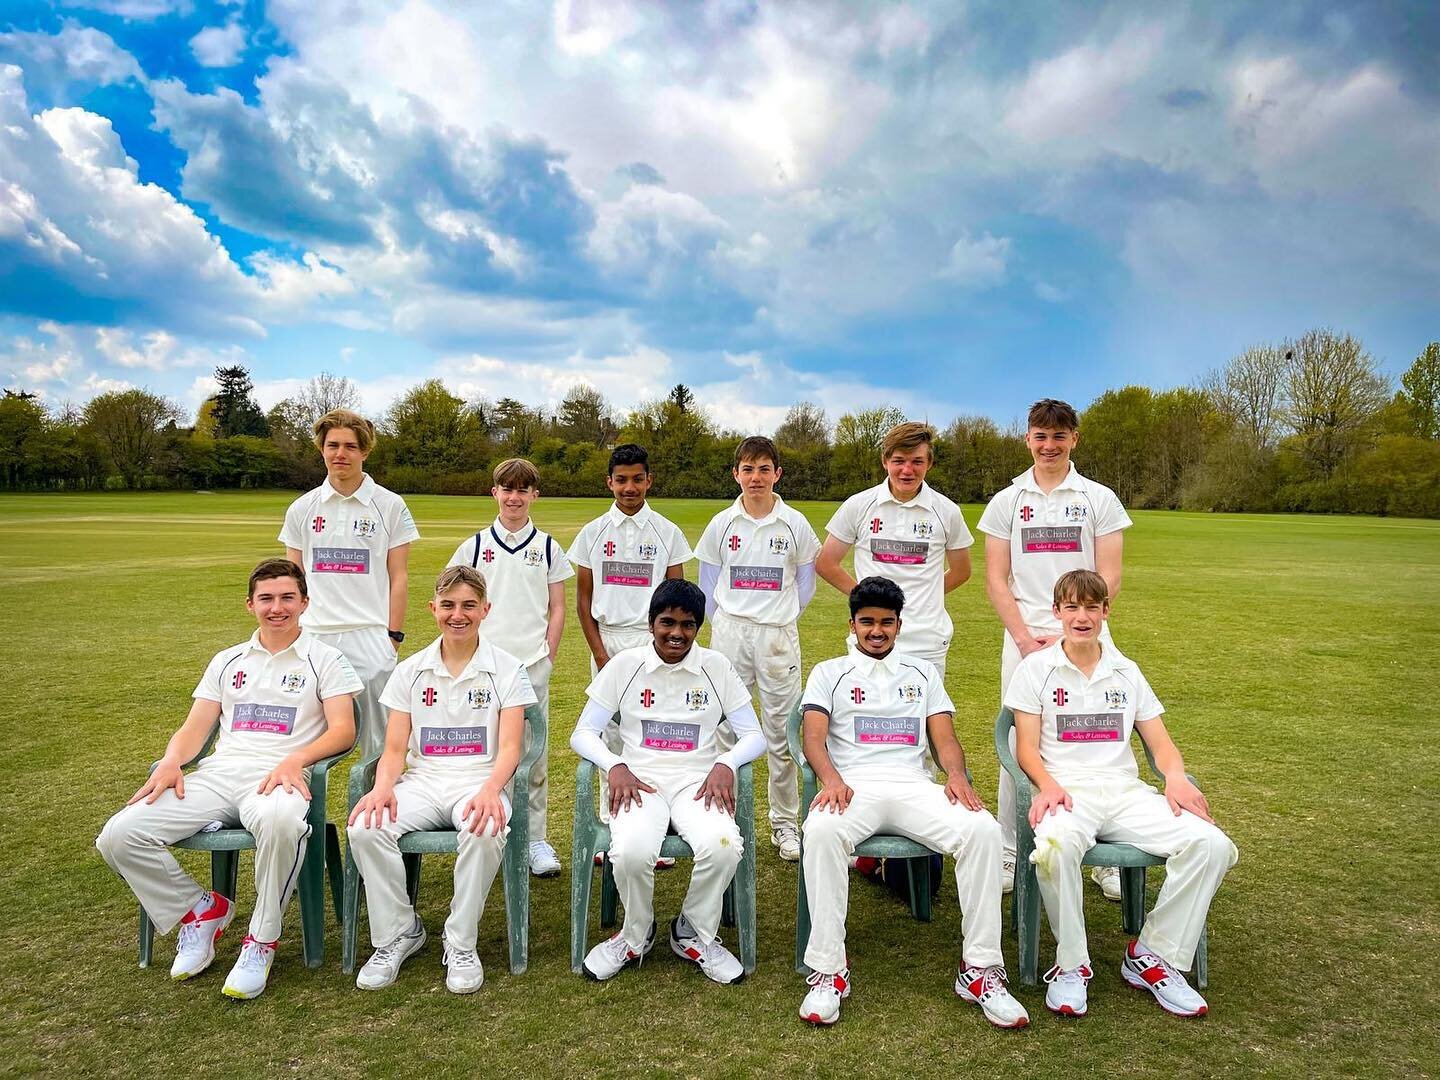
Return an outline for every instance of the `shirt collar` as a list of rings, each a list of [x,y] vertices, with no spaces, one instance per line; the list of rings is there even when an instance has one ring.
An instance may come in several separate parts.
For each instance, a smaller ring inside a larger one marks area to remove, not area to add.
[[[909,500],[902,502],[891,493],[888,479],[879,484],[875,490],[879,493],[879,502],[889,502],[899,506],[919,506],[927,509],[933,507],[934,490],[924,480],[915,496]]]
[[[638,526],[643,527],[649,523],[651,510],[647,501],[635,515],[626,515],[613,502],[608,512],[608,516],[612,525],[618,527],[627,521],[632,521]]]
[[[1079,474],[1072,460],[1066,475],[1051,492],[1063,489],[1070,490],[1083,490],[1086,480]],[[1036,481],[1034,474],[1034,466],[1013,479],[1013,483],[1025,490],[1031,491],[1041,495],[1045,494]]]
[[[374,492],[377,486],[372,477],[368,473],[364,475],[360,485],[351,497],[367,505],[372,505],[374,500]],[[321,484],[321,496],[322,500],[345,498],[331,484],[328,476]]]
[[[1125,657],[1117,651],[1113,644],[1102,641],[1100,659],[1092,674],[1088,677],[1090,682],[1095,682],[1114,674],[1129,663]],[[1063,650],[1063,637],[1054,642],[1049,648],[1053,653],[1054,666],[1065,666],[1082,678],[1086,677]]]
[[[850,659],[861,672],[868,677],[878,676],[882,671],[892,677],[898,675],[900,665],[897,652],[894,648],[883,658],[876,658],[860,650],[857,644],[851,644],[848,651]]]
[[[489,530],[495,538],[512,541],[512,547],[518,545],[519,541],[529,538],[537,530],[529,517],[522,526],[513,533],[504,526],[498,516],[492,523]]]
[[[293,651],[300,659],[307,659],[312,640],[311,636],[303,629],[298,637],[291,645],[277,653],[270,654],[261,641],[258,627],[249,640],[249,647],[251,651],[256,651],[270,655],[279,656],[287,652]]]
[[[777,493],[775,497],[775,502],[771,510],[765,517],[757,519],[750,516],[744,506],[743,496],[738,497],[733,505],[736,511],[758,526],[768,524],[777,519],[785,504],[783,500]]]
[[[652,673],[659,669],[664,668],[671,670],[683,670],[698,675],[702,672],[701,653],[701,647],[698,643],[692,644],[691,648],[683,660],[675,664],[666,664],[655,650],[652,642],[645,652],[644,668],[647,674]]]
[[[467,679],[480,672],[494,673],[496,669],[493,648],[482,636],[472,657],[457,678]],[[441,649],[442,638],[438,637],[421,653],[420,670],[427,670],[449,678],[449,671],[444,662]]]

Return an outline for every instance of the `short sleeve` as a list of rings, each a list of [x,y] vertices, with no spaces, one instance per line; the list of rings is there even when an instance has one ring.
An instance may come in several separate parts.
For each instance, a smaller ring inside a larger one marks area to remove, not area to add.
[[[286,547],[300,550],[304,549],[304,534],[301,517],[301,504],[306,497],[302,497],[293,501],[287,509],[281,531],[278,537],[279,542]]]
[[[1009,496],[1013,488],[1009,488],[993,497],[986,506],[977,525],[977,529],[983,534],[1005,540],[1009,540],[1011,536],[1012,509]]]
[[[723,511],[711,518],[705,528],[699,542],[694,551],[695,556],[699,561],[716,566],[723,565],[720,547],[720,523],[728,517],[728,511]]]
[[[476,562],[476,552],[477,540],[473,534],[460,544],[446,565],[447,568],[455,566],[474,566]]]
[[[797,564],[802,565],[815,562],[818,557],[821,545],[817,535],[807,519],[799,511],[795,511],[792,518],[792,526],[797,540]]]
[[[1135,717],[1137,721],[1151,720],[1162,714],[1165,710],[1142,673],[1137,670],[1137,697]]]
[[[526,668],[517,662],[508,674],[503,691],[500,695],[499,707],[503,709],[515,706],[529,706],[538,702]]]
[[[193,698],[219,702],[223,701],[221,682],[221,673],[229,657],[233,654],[233,650],[227,650],[215,655],[209,663],[192,695]]]
[[[562,546],[552,537],[547,536],[546,541],[549,564],[546,583],[551,584],[562,582],[574,576],[574,570]]]
[[[933,664],[927,661],[925,666],[929,669],[927,675],[925,713],[926,717],[942,713],[947,713],[953,716],[955,709],[953,702],[945,688],[943,678]]]
[[[974,544],[974,538],[966,523],[959,507],[948,499],[945,505],[946,520],[946,547],[948,551],[968,549]]]
[[[1033,652],[1019,664],[1012,677],[1005,695],[1004,706],[1014,711],[1040,715],[1043,711],[1043,702],[1041,698],[1044,664],[1044,660],[1034,659],[1040,655]]]
[[[1098,500],[1097,517],[1094,526],[1096,536],[1104,536],[1130,527],[1133,523],[1114,492],[1107,488]]]
[[[814,708],[829,715],[831,711],[830,691],[827,665],[823,663],[812,668],[801,698],[802,713],[805,709]]]
[[[380,703],[387,709],[409,714],[411,710],[409,691],[414,679],[412,663],[401,663],[391,674],[380,697]]]
[[[859,540],[856,523],[856,516],[860,495],[849,497],[835,512],[826,526],[827,533],[843,543],[853,546]]]
[[[390,535],[389,547],[393,548],[408,544],[420,539],[420,534],[408,507],[400,497],[395,496],[391,510]]]
[[[612,658],[592,680],[586,690],[587,697],[597,705],[612,714],[618,711],[624,674],[620,670],[622,666],[628,669],[631,665]]]
[[[670,536],[666,544],[668,556],[667,566],[683,563],[693,558],[694,554],[682,530],[672,522],[666,522],[669,526]]]
[[[365,687],[351,663],[339,650],[331,649],[318,667],[319,683],[319,696],[322,701],[341,695],[358,693]]]
[[[722,654],[716,653],[715,657],[719,662],[719,686],[722,708],[727,714],[738,710],[743,706],[752,704],[750,694],[743,684],[732,662]]]
[[[591,569],[591,564],[587,553],[592,542],[597,522],[593,521],[583,526],[572,543],[568,553],[569,560],[573,565]]]

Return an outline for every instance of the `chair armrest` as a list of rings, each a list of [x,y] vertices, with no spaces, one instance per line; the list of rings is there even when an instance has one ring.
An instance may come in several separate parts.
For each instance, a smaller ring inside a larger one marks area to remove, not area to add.
[[[348,806],[352,811],[355,806],[373,787],[379,758],[378,754],[356,764],[351,768],[348,779]]]
[[[599,823],[595,802],[595,789],[598,770],[594,764],[587,759],[580,758],[576,772],[576,791],[575,812],[577,824],[583,823],[594,826]]]
[[[212,752],[220,730],[220,725],[217,718],[200,750],[190,759],[182,765],[182,769],[188,769],[194,766]],[[160,763],[158,759],[152,763],[147,771],[147,775],[154,772]]]
[[[1017,805],[1027,806],[1032,796],[1032,786],[1029,777],[1019,765],[1015,755],[1010,746],[1010,735],[1014,728],[1014,713],[1008,708],[1002,707],[997,717],[994,736],[997,755],[1002,767],[1011,777],[1016,787]]]

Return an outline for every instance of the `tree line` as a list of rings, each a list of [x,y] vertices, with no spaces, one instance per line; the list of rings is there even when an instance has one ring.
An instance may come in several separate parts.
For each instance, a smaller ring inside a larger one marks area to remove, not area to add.
[[[1292,340],[1252,346],[1194,384],[1160,391],[1136,384],[1106,391],[1083,410],[1076,464],[1085,474],[1112,487],[1127,507],[1227,511],[1315,511],[1440,517],[1440,342],[1429,343],[1394,386],[1359,339],[1318,328]],[[82,406],[48,410],[35,393],[8,388],[0,402],[0,487],[10,490],[311,487],[325,475],[309,433],[316,418],[334,407],[358,408],[359,392],[351,380],[324,372],[267,412],[255,402],[250,374],[242,365],[216,369],[217,389],[189,424],[175,403],[141,388],[104,393]],[[602,495],[609,449],[618,442],[637,442],[649,448],[658,496],[732,498],[736,491],[729,475],[734,447],[747,434],[714,417],[685,385],[625,412],[588,384],[574,387],[553,412],[509,397],[464,400],[431,379],[402,394],[378,421],[382,436],[367,466],[380,482],[401,493],[472,494],[488,491],[492,466],[505,457],[524,456],[537,463],[547,495]],[[833,421],[815,403],[799,402],[773,433],[786,471],[781,489],[789,499],[840,499],[883,478],[877,449],[885,431],[906,416],[886,405],[843,414]],[[985,502],[1030,464],[1022,426],[1002,427],[986,416],[960,416],[941,429],[931,481],[958,502]]]

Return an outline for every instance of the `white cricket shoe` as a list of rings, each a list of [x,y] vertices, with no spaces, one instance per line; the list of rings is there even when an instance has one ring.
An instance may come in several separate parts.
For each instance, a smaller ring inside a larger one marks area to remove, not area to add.
[[[675,954],[697,965],[707,978],[724,985],[734,984],[742,980],[745,974],[741,962],[722,945],[718,937],[703,945],[688,920],[682,915],[672,920],[670,931],[670,946]]]
[[[786,823],[772,828],[771,842],[779,851],[780,856],[784,861],[793,862],[799,861],[801,852],[799,833],[794,824]]]
[[[1209,1010],[1204,998],[1188,984],[1181,972],[1159,956],[1132,941],[1127,947],[1122,962],[1121,973],[1126,982],[1132,986],[1150,991],[1162,1008],[1174,1015],[1186,1017],[1204,1016]]]
[[[653,947],[655,935],[655,924],[652,923],[644,945],[638,951],[631,948],[620,933],[599,943],[589,951],[582,965],[584,973],[589,977],[598,981],[604,981],[613,977],[629,964],[641,962]]]
[[[446,986],[450,992],[458,994],[468,994],[479,990],[483,984],[484,978],[483,966],[474,949],[458,949],[446,942],[444,946],[443,961],[447,969]]]
[[[1024,1027],[1028,1024],[1028,1014],[1023,1005],[1009,993],[1003,966],[998,964],[985,967],[970,966],[959,970],[955,984],[955,992],[963,1001],[979,1005],[986,1019],[997,1027],[1008,1029]]]
[[[1091,879],[1100,889],[1105,899],[1118,902],[1122,897],[1120,870],[1116,867],[1096,867],[1092,868],[1090,874]]]
[[[1046,1007],[1055,1015],[1082,1018],[1088,1012],[1087,985],[1094,973],[1087,964],[1066,972],[1057,965],[1044,974],[1044,981],[1048,984],[1045,1001]]]
[[[815,1025],[832,1025],[839,1019],[841,1001],[850,995],[850,982],[848,967],[835,974],[813,972],[806,980],[810,988],[800,1006],[799,1014],[802,1019]]]
[[[545,840],[531,842],[528,846],[528,860],[530,873],[537,877],[546,878],[558,876],[562,868],[554,848]]]
[[[235,912],[230,899],[212,891],[208,896],[208,907],[199,915],[193,909],[183,917],[178,931],[176,955],[170,973],[172,979],[183,980],[199,975],[213,962],[215,955],[215,944],[233,919]]]
[[[357,976],[356,985],[360,989],[375,990],[387,987],[395,982],[401,966],[406,959],[423,947],[427,939],[425,928],[417,916],[410,931],[402,935],[388,945],[376,948]]]
[[[260,942],[247,933],[239,957],[230,972],[222,989],[224,995],[233,999],[248,1000],[258,997],[265,989],[276,951],[276,942]]]
[[[1013,890],[1016,870],[1016,855],[1014,851],[1003,851],[1000,869],[1000,878],[1002,895],[1010,894]]]

